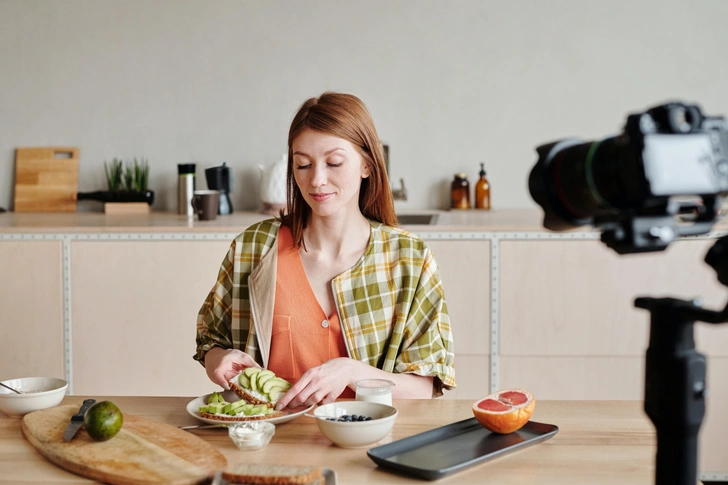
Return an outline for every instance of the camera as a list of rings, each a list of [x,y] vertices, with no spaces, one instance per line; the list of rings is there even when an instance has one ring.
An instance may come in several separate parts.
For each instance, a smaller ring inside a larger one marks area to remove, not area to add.
[[[620,254],[664,250],[676,237],[709,233],[718,216],[722,199],[728,192],[728,125],[723,117],[705,117],[697,105],[672,102],[630,115],[621,134],[598,141],[567,139],[539,146],[537,150],[539,157],[529,176],[529,189],[533,198],[544,210],[544,228],[557,231],[589,224],[600,230],[602,241]],[[695,350],[693,327],[695,322],[718,324],[728,322],[728,304],[719,312],[703,308],[699,301],[670,298],[637,297],[634,306],[650,311],[650,336],[645,362],[645,389],[644,410],[656,427],[657,441],[655,480],[656,485],[695,485],[697,473],[698,434],[705,412],[706,380],[706,358]],[[728,235],[717,240],[705,257],[705,262],[715,269],[721,284],[728,286]]]
[[[589,224],[602,230],[602,241],[621,254],[662,250],[679,236],[703,234],[709,232],[718,214],[722,198],[728,191],[728,122],[721,116],[706,117],[697,105],[672,101],[628,116],[622,133],[595,142],[568,138],[537,147],[538,159],[529,176],[529,189],[532,197],[544,210],[544,228],[560,231]]]

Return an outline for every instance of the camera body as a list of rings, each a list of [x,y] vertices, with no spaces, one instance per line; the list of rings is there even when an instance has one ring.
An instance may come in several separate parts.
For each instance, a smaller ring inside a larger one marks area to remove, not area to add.
[[[539,158],[529,176],[529,189],[533,198],[544,210],[544,228],[558,231],[589,224],[602,229],[602,241],[620,253],[627,253],[662,250],[678,236],[708,233],[717,216],[722,196],[728,193],[728,122],[722,117],[705,117],[697,105],[673,102],[654,107],[644,112],[628,115],[623,133],[598,141],[585,142],[578,139],[565,139],[537,147]],[[678,220],[678,215],[686,216],[691,224]]]

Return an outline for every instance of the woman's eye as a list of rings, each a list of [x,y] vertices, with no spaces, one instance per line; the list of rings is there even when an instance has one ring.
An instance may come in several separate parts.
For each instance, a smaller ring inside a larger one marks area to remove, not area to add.
[[[307,169],[311,167],[311,164],[308,164],[304,165],[298,165],[295,167],[299,170],[303,170]]]
[[[342,163],[344,162],[331,162],[327,164],[329,165],[327,166],[332,167],[339,167],[344,164]]]

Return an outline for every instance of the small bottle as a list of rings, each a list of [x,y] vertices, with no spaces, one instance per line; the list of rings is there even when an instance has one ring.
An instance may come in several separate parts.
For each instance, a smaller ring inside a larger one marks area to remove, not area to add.
[[[480,163],[481,169],[479,173],[480,177],[475,186],[475,205],[476,209],[490,210],[490,185],[485,176],[484,163]]]
[[[451,185],[451,208],[456,209],[470,209],[469,188],[469,183],[467,180],[467,175],[464,173],[457,173]]]

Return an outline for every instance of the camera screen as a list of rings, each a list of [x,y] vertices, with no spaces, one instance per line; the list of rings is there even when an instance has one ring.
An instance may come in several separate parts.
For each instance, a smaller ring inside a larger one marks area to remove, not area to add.
[[[644,142],[643,163],[646,177],[649,182],[652,194],[658,196],[685,195],[699,195],[716,194],[725,189],[726,183],[719,174],[716,167],[716,161],[713,156],[713,148],[708,135],[704,133],[678,135],[665,135],[657,134],[644,136]]]

